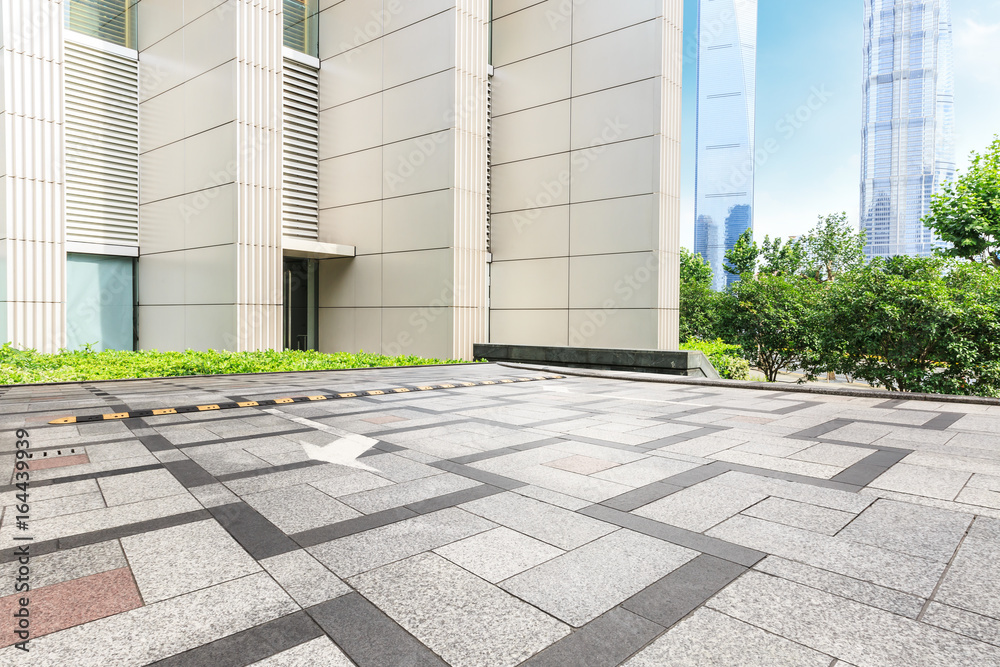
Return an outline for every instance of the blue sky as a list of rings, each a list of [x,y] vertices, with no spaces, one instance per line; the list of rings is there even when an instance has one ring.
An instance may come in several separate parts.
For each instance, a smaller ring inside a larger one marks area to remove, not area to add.
[[[757,170],[755,227],[757,237],[803,234],[814,225],[817,215],[846,210],[853,225],[858,221],[861,136],[862,0],[759,0],[758,51],[757,146],[774,137],[780,148]],[[959,167],[965,168],[970,150],[983,150],[1000,130],[1000,0],[952,0],[956,58],[956,112]],[[696,92],[695,50],[698,0],[685,0],[684,122],[682,184],[682,245],[690,248],[693,243]],[[831,97],[790,139],[775,127],[787,114],[793,113],[808,100],[814,88],[826,91]]]

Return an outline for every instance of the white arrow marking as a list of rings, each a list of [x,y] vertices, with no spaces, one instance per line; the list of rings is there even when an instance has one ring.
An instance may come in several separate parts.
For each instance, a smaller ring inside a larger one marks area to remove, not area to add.
[[[304,442],[301,443],[307,456],[311,459],[331,463],[378,473],[380,471],[357,461],[359,457],[378,443],[377,440],[356,434],[352,434],[323,446],[319,446]]]

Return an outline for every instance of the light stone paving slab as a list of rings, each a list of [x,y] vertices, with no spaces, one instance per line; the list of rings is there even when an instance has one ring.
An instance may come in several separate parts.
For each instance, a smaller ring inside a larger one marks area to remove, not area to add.
[[[590,501],[585,500],[532,485],[527,485],[512,490],[513,493],[538,500],[545,503],[573,511],[577,511],[592,504]]]
[[[528,535],[564,550],[574,549],[614,531],[618,527],[558,507],[513,493],[503,493],[460,505],[462,509],[509,528]]]
[[[709,531],[708,535],[785,558],[922,597],[929,597],[945,568],[944,564],[875,547],[740,515],[732,518]]]
[[[727,472],[710,480],[705,484],[715,484],[733,488],[756,492],[768,495],[854,513],[858,514],[872,503],[875,499],[844,491],[819,487],[806,484],[739,472]]]
[[[146,605],[259,572],[261,567],[215,520],[206,520],[122,538],[121,543],[144,601]]]
[[[321,544],[308,549],[309,553],[339,576],[347,578],[420,553],[431,550],[494,528],[496,524],[457,508],[449,508]]]
[[[829,443],[820,443],[792,455],[789,458],[842,468],[847,468],[861,461],[877,451],[858,447],[851,447]]]
[[[972,522],[972,516],[925,507],[883,499],[876,502],[862,513],[839,534],[843,538],[946,563],[950,561]]]
[[[977,518],[959,550],[935,596],[935,601],[996,619],[1000,619],[1000,578],[998,574],[997,555],[1000,551],[1000,521],[993,519]]]
[[[697,552],[670,544],[629,530],[622,529],[507,580],[501,585],[505,590],[527,601],[575,627],[580,627],[696,557]]]
[[[54,499],[100,491],[96,479],[87,479],[79,481],[45,486],[30,486],[30,498],[33,504]],[[19,503],[17,496],[21,491],[15,490],[0,494],[0,506],[11,506]]]
[[[218,476],[268,468],[270,464],[263,459],[252,455],[238,447],[238,443],[226,443],[226,449],[208,450],[208,447],[202,448],[189,448],[185,453],[213,476]]]
[[[473,468],[502,475],[508,475],[515,471],[539,465],[568,456],[565,452],[546,447],[522,451],[468,464]]]
[[[308,484],[245,495],[243,499],[251,506],[285,533],[292,534],[358,517],[360,513]]]
[[[354,663],[325,635],[251,664],[252,667],[312,667],[316,666],[331,667],[353,667]]]
[[[749,572],[706,603],[713,609],[831,656],[864,667],[879,665],[907,667],[950,667],[1000,664],[1000,649],[965,637],[852,601],[765,574]]]
[[[500,527],[437,549],[436,553],[491,583],[497,583],[563,554],[563,550],[504,527]]]
[[[761,519],[831,536],[835,535],[849,523],[856,518],[855,514],[785,499],[777,497],[770,497],[765,500],[743,511],[743,514]]]
[[[712,455],[708,458],[722,461],[782,472],[824,479],[829,479],[842,472],[842,468],[799,460],[754,454],[738,451],[734,449],[729,449]]]
[[[568,634],[568,627],[435,554],[423,554],[352,578],[350,583],[420,641],[455,667],[512,667]]]
[[[632,490],[634,487],[607,481],[588,476],[539,465],[509,472],[508,476],[517,480],[564,494],[580,498],[595,504]]]
[[[570,454],[591,457],[619,464],[626,464],[644,459],[648,455],[594,444],[570,440],[550,445],[551,449],[561,451]]]
[[[113,540],[95,544],[33,557],[30,562],[30,583],[32,590],[36,590],[75,579],[126,567],[128,564],[117,540]],[[20,565],[16,560],[8,563],[0,564],[0,574],[4,581],[14,582]],[[12,584],[9,593],[14,593]]]
[[[637,515],[696,532],[703,532],[756,504],[764,500],[766,496],[760,493],[707,484],[699,484],[680,491],[637,509],[633,513]]]
[[[29,490],[29,498],[30,518],[35,521],[87,511],[106,507],[102,494],[98,491],[46,500],[35,500]],[[15,504],[3,508],[3,526],[6,527],[15,522],[18,515]]]
[[[129,611],[31,640],[31,667],[104,667],[148,664],[298,611],[298,606],[266,573],[260,573]],[[0,650],[0,664],[22,665],[22,652],[10,646]]]
[[[766,456],[782,458],[791,456],[809,448],[810,443],[805,441],[799,441],[776,438],[771,439],[754,439],[746,443],[739,445],[732,450],[735,452],[744,452]]]
[[[963,472],[915,466],[899,462],[868,485],[876,488],[950,501],[954,500],[972,476],[971,472]]]
[[[189,488],[188,490],[203,506],[207,508],[219,506],[239,501],[239,498],[221,483],[213,483],[205,485]]]
[[[594,477],[608,481],[635,487],[645,486],[654,482],[660,481],[668,477],[696,468],[699,464],[680,461],[675,459],[663,458],[652,456],[651,457],[627,464],[595,474]]]
[[[480,485],[477,481],[450,473],[443,474],[361,492],[349,495],[340,496],[339,501],[365,514],[369,514],[460,491]]]
[[[261,565],[298,604],[305,608],[318,604],[351,592],[351,588],[304,550],[297,550],[259,561]]]
[[[543,464],[544,466],[584,475],[590,475],[616,467],[620,465],[616,463],[604,460],[581,455],[575,455]]]
[[[830,667],[832,659],[828,656],[710,609],[702,608],[676,626],[630,660],[624,663],[623,667],[731,667],[738,665],[742,667]]]
[[[32,471],[31,476],[32,482],[59,479],[65,477],[91,474],[116,470],[120,470],[149,465],[158,465],[159,461],[148,450],[144,455],[132,458],[120,459],[114,459],[109,461],[97,462],[58,468],[45,469]],[[2,469],[12,470],[13,464],[12,459],[9,464]]]
[[[920,615],[926,599],[864,581],[775,556],[769,556],[755,566],[757,570],[799,583],[909,618],[915,619]]]
[[[931,601],[921,621],[995,646],[1000,646],[1000,620]]]
[[[394,483],[371,472],[357,470],[346,474],[323,478],[308,483],[332,497],[338,497],[389,486]]]
[[[364,458],[364,464],[379,471],[379,475],[397,483],[404,482],[426,477],[442,474],[442,470],[389,453]]]
[[[957,452],[946,453],[925,451],[915,451],[903,459],[902,463],[912,465],[945,470],[1000,476],[1000,461],[989,460],[984,457],[959,456]],[[996,449],[1000,449],[999,443]]]

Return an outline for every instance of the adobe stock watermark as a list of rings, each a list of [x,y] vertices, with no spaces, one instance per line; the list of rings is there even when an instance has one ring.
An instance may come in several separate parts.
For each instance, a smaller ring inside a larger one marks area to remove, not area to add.
[[[606,299],[600,308],[586,310],[586,320],[578,326],[569,327],[569,345],[576,347],[583,347],[602,329],[608,324],[612,317],[628,305],[650,282],[658,277],[660,264],[655,254],[650,254],[645,262],[636,267],[633,271],[622,276],[613,286],[615,297]]]
[[[541,217],[542,209],[552,206],[570,187],[574,173],[585,173],[607,150],[607,146],[621,139],[630,127],[619,117],[607,119],[600,134],[591,141],[588,148],[575,152],[571,159],[571,168],[560,172],[554,180],[540,182],[538,192],[527,198],[525,209],[515,212],[512,221],[517,232],[522,234],[524,229],[534,224]]]

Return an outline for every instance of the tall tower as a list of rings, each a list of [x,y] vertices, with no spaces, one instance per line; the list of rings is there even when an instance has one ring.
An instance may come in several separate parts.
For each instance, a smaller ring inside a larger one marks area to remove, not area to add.
[[[953,40],[952,35],[951,0],[865,0],[863,156],[861,191],[861,223],[869,238],[865,251],[868,257],[904,255],[928,256],[940,242],[920,221],[929,211],[931,198],[955,173]]]
[[[695,252],[701,253],[713,268],[713,288],[721,290],[738,277],[725,273],[724,255],[745,231],[753,227],[757,19],[757,0],[701,0],[699,4],[698,37],[697,142],[695,235]]]

